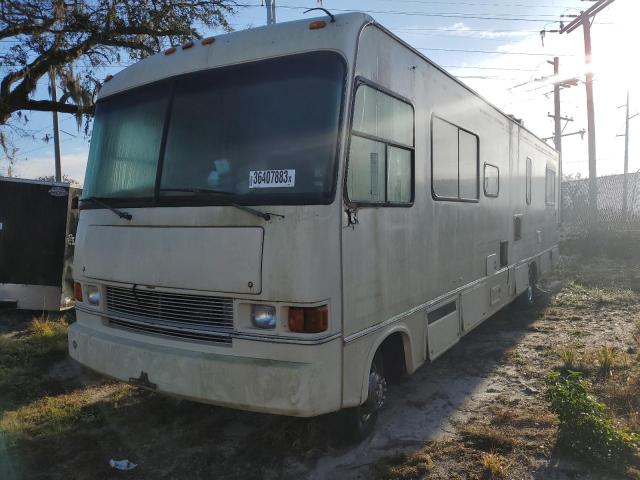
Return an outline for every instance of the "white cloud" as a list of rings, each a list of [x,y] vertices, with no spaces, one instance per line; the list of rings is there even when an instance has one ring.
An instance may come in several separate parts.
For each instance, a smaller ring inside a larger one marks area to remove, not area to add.
[[[546,115],[553,112],[553,95],[543,96],[553,91],[553,79],[535,80],[552,75],[553,67],[546,62],[555,54],[573,54],[560,59],[560,78],[575,76],[583,80],[585,71],[582,28],[568,34],[546,34],[544,48],[537,34],[496,48],[502,52],[546,53],[550,56],[498,55],[487,59],[477,66],[485,67],[481,70],[465,69],[453,70],[453,74],[509,77],[509,80],[490,80],[472,79],[466,80],[474,89],[505,111],[523,119],[527,127],[543,138],[553,135],[553,120]],[[615,135],[624,132],[624,110],[617,108],[625,102],[626,90],[630,90],[632,108],[631,114],[639,110],[632,105],[640,105],[640,68],[633,51],[635,28],[632,24],[640,6],[635,2],[620,2],[612,5],[598,16],[592,31],[593,45],[593,70],[595,75],[594,90],[596,118],[597,175],[621,173],[623,169],[624,139]],[[577,86],[561,91],[562,115],[575,118],[566,128],[565,133],[587,128],[585,87],[583,81]],[[582,141],[579,135],[563,138],[564,173],[588,173],[587,136]],[[630,171],[640,170],[640,116],[636,125],[632,124],[630,139]],[[494,67],[505,69],[536,70],[532,72],[512,70],[485,70]],[[605,24],[612,21],[614,25]]]
[[[33,179],[43,176],[55,175],[55,164],[53,155],[41,155],[18,161],[14,167],[14,176],[22,178]],[[81,183],[83,183],[86,166],[88,151],[79,151],[72,153],[62,153],[61,160],[62,173]]]

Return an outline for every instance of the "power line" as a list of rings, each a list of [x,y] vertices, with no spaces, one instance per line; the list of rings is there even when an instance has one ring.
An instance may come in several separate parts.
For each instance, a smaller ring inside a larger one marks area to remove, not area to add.
[[[516,17],[496,16],[485,16],[481,14],[476,15],[457,12],[411,12],[387,10],[364,10],[348,9],[332,8],[331,11],[342,12],[359,12],[371,14],[403,15],[406,16],[419,16],[445,18],[477,19],[482,20],[509,21],[517,21],[539,23],[548,23],[553,20],[548,19]],[[295,10],[308,9],[308,7],[285,5],[281,5],[277,8]],[[257,5],[237,5],[243,7],[264,7]],[[558,19],[558,15],[546,15],[549,17]],[[540,17],[545,15],[537,15]]]
[[[399,1],[406,3],[413,3],[429,5],[435,4],[442,5],[452,5],[475,6],[486,6],[509,7],[541,8],[559,8],[580,10],[580,7],[573,5],[541,5],[537,3],[518,3],[514,4],[510,3],[491,3],[469,2],[439,1],[421,0],[399,0]],[[395,4],[398,0],[393,0]],[[383,1],[393,1],[391,0],[385,0]]]
[[[553,56],[575,56],[572,54],[560,54],[542,53],[520,52],[509,52],[482,50],[456,49],[447,48],[423,47],[413,47],[419,50],[428,51],[440,51],[453,52],[476,53],[488,54],[511,55],[538,56],[542,56],[546,57]]]

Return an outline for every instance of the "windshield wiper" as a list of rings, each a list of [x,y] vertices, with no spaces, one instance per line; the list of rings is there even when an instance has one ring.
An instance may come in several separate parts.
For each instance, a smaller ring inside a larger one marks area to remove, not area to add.
[[[228,197],[234,194],[233,193],[221,190],[194,188],[161,188],[160,191],[169,192],[181,192],[197,194],[203,194],[219,196],[225,204],[239,209],[268,221],[274,216],[284,218],[284,215],[264,212],[247,206],[238,204],[230,200]]]
[[[95,197],[89,197],[85,198],[82,198],[81,201],[86,201],[90,202],[107,209],[111,211],[120,217],[130,221],[133,219],[132,215],[128,213],[113,207]]]

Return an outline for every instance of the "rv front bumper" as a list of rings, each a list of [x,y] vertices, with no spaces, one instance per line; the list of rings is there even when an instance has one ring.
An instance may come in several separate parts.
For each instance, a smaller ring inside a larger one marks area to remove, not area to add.
[[[106,326],[101,316],[77,310],[77,322],[71,325],[68,332],[69,351],[72,358],[91,369],[107,376],[144,386],[165,393],[200,402],[244,410],[303,417],[314,416],[338,410],[341,406],[341,371],[340,338],[314,345],[285,344],[234,338],[232,346],[213,346],[123,331]]]

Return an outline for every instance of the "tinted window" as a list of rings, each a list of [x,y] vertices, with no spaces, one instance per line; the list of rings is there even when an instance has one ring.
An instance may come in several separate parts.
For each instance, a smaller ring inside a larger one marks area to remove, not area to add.
[[[532,160],[527,157],[526,160],[526,203],[531,205],[532,195]]]
[[[153,193],[162,134],[169,97],[169,85],[165,82],[106,98],[98,103],[91,140],[83,197],[108,197],[129,198],[152,197]]]
[[[478,136],[442,119],[434,116],[432,120],[432,187],[435,198],[443,200],[467,200],[475,201],[479,199],[479,186],[478,182],[479,176],[479,141]]]
[[[362,85],[357,89],[354,107],[353,128],[354,132],[359,132],[376,137],[409,146],[413,146],[413,110],[410,105],[367,85]]]
[[[556,204],[556,173],[553,169],[547,168],[546,171],[546,178],[545,199],[547,204],[552,205]]]
[[[375,204],[410,204],[413,196],[413,108],[401,100],[366,85],[361,85],[356,92],[354,103],[353,129],[350,148],[347,178],[347,193],[349,200],[353,202]]]
[[[485,163],[484,168],[484,190],[485,196],[492,197],[497,197],[499,193],[499,170],[496,166],[489,164]]]
[[[479,198],[478,185],[478,137],[463,130],[459,130],[459,195],[461,199],[469,199],[476,200]]]
[[[432,179],[433,191],[437,197],[457,199],[459,195],[458,188],[458,128],[454,125],[434,117],[432,131],[432,155],[433,159],[432,168]]]
[[[386,146],[384,143],[360,137],[353,135],[351,142],[350,155],[349,160],[348,193],[350,199],[371,202],[385,202],[385,197],[384,187],[385,185],[385,150]]]
[[[109,198],[154,197],[164,131],[165,138],[160,187],[161,200],[220,204],[220,197],[184,192],[170,192],[162,189],[210,189],[228,192],[236,203],[250,204],[289,203],[293,204],[330,203],[335,190],[338,133],[345,69],[342,57],[333,52],[317,52],[192,73],[105,98],[98,103],[84,195]]]
[[[301,196],[317,202],[330,196],[333,184],[344,65],[335,54],[325,52],[302,56],[220,70],[213,70],[181,78],[176,82],[162,175],[161,188],[199,187],[227,191],[237,195],[278,197]],[[252,172],[267,172],[271,170],[291,172],[293,185],[281,186],[269,181],[250,189],[249,178]]]

